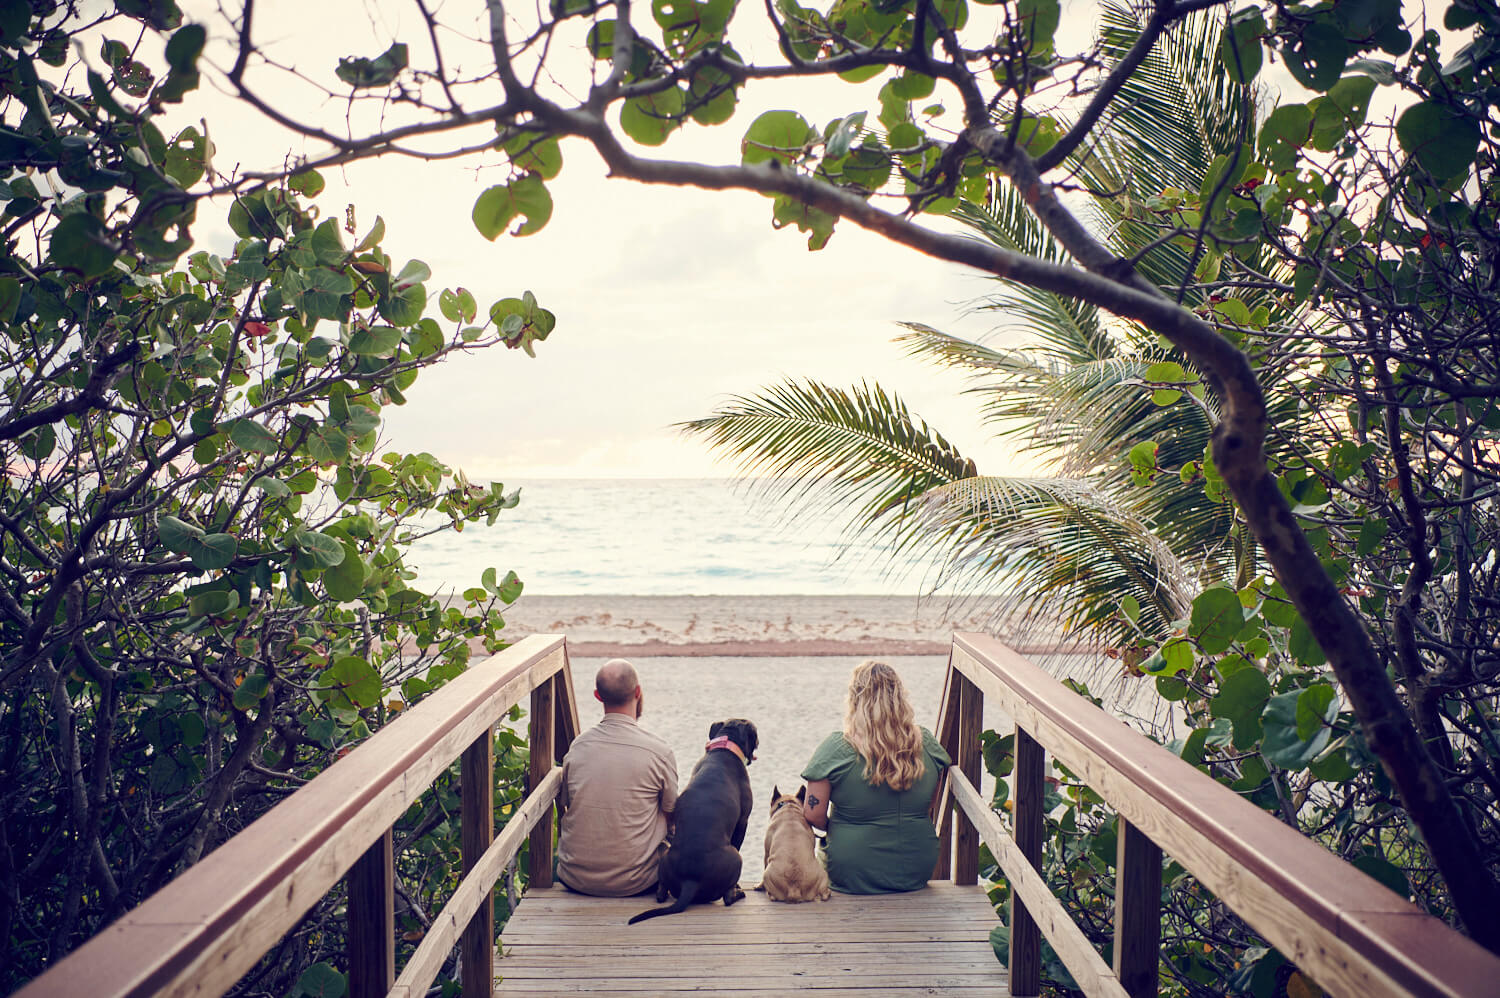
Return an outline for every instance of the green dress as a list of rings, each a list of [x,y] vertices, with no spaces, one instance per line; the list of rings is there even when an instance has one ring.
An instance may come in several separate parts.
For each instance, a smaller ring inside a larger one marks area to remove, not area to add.
[[[921,728],[925,771],[908,790],[898,792],[887,786],[872,787],[864,778],[864,761],[839,731],[824,739],[801,775],[806,780],[828,780],[832,786],[826,845],[827,868],[833,889],[848,894],[870,894],[915,890],[925,886],[937,860],[938,840],[927,813],[941,770],[951,763],[947,752],[927,729]]]

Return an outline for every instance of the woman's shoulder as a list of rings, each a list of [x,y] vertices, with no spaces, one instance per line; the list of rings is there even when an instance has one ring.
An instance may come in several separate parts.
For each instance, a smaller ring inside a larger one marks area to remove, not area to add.
[[[856,754],[841,731],[833,731],[818,746],[802,775],[804,779],[826,779],[836,770],[847,764]]]
[[[924,751],[945,766],[953,763],[946,750],[929,729],[924,726],[920,728]]]

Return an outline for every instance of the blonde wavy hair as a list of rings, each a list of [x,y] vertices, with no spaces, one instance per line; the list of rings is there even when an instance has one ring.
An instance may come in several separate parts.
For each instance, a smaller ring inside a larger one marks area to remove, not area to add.
[[[865,762],[864,777],[871,786],[887,785],[898,792],[908,790],[926,769],[922,748],[922,735],[901,678],[894,669],[885,663],[871,660],[856,666],[852,673],[847,696],[843,735]]]

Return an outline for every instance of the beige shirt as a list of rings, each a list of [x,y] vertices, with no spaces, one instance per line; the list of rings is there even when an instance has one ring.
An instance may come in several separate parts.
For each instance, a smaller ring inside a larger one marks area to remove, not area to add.
[[[580,734],[571,745],[563,763],[564,773],[560,799],[566,809],[559,838],[557,874],[566,885],[584,893],[603,896],[628,896],[648,889],[657,881],[656,849],[667,833],[667,818],[677,801],[677,769],[673,753],[662,739],[644,729],[624,714],[605,714],[597,726]]]

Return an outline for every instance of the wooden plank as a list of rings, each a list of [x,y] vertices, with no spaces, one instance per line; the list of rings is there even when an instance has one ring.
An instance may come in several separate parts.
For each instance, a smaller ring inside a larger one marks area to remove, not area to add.
[[[1418,931],[1421,919],[1432,917],[1304,836],[1078,696],[993,637],[958,632],[952,662],[1049,751],[1316,982],[1334,995],[1365,996],[1437,995],[1458,998],[1486,993],[1500,977],[1500,958],[1440,923]],[[1412,946],[1405,934],[1416,932],[1426,945]]]
[[[778,905],[759,892],[726,909],[722,904],[694,906],[682,914],[627,926],[629,916],[652,905],[649,898],[592,898],[559,889],[529,891],[502,934],[497,996],[602,992],[653,994],[733,992],[787,995],[811,990],[819,995],[854,989],[868,998],[870,993],[996,995],[1006,976],[987,939],[998,920],[984,890],[939,882],[909,894],[858,896],[836,894],[829,902]]]
[[[1131,998],[1155,998],[1158,992],[1161,925],[1162,855],[1160,849],[1146,836],[1122,817],[1118,822],[1116,880],[1114,919],[1113,971]]]
[[[946,788],[946,770],[940,777],[929,813],[937,833],[939,844],[938,856],[930,880],[947,880],[951,878],[952,818],[952,803]],[[957,729],[960,701],[956,680],[962,677],[952,668],[950,651],[950,664],[945,673],[943,690],[939,701],[940,707],[934,736],[948,753],[950,760],[957,758]]]
[[[957,754],[952,757],[958,771],[973,784],[978,784],[980,765],[980,737],[983,725],[983,695],[979,688],[966,678],[954,672],[954,683],[959,695],[959,713],[955,735]],[[973,823],[962,813],[955,815],[953,846],[953,879],[956,884],[967,886],[976,884],[978,879],[978,854],[979,836]]]
[[[532,692],[529,733],[528,787],[537,787],[555,765],[553,736],[555,716],[554,698],[554,681],[538,685]],[[529,863],[528,871],[530,883],[543,888],[552,886],[553,832],[552,812],[550,808],[540,818],[530,833]]]
[[[512,815],[505,827],[462,880],[445,906],[434,918],[432,925],[404,967],[396,983],[416,994],[423,994],[435,978],[447,956],[459,939],[462,928],[466,926],[481,903],[491,898],[494,885],[511,859],[518,851],[540,815],[550,808],[561,786],[562,772],[561,768],[552,770]]]
[[[1044,751],[1040,745],[1018,726],[1014,731],[1013,809],[1016,844],[1019,854],[1032,869],[1040,871],[1043,845],[1044,823]],[[1040,951],[1041,931],[1019,892],[1012,892],[1011,900],[1010,935],[1010,994],[1030,996],[1040,994],[1041,955]]]
[[[461,765],[461,856],[465,875],[473,871],[494,840],[494,729],[488,729],[463,753]],[[474,914],[470,917],[461,937],[462,992],[468,996],[484,995],[491,991],[494,974],[494,909],[492,892],[486,891]]]
[[[465,671],[384,728],[114,924],[108,934],[90,941],[16,994],[32,998],[62,994],[87,994],[95,998],[220,995],[229,990],[352,866],[460,753],[517,701],[565,666],[562,636],[534,635]]]
[[[387,829],[354,864],[348,873],[346,914],[349,973],[348,995],[352,998],[380,998],[386,994],[394,980],[395,942],[393,839],[391,828]]]
[[[953,794],[962,809],[969,814],[1009,880],[1013,896],[1023,897],[1028,912],[1045,933],[1053,948],[1080,988],[1090,998],[1130,998],[1111,970],[1051,892],[1046,883],[1019,846],[1005,831],[998,818],[968,781],[954,777]],[[1021,984],[1014,984],[1012,994],[1037,994],[1040,988],[1023,992]],[[1014,950],[1014,921],[1012,927],[1012,954]],[[1011,968],[1012,981],[1016,974],[1014,961]]]

